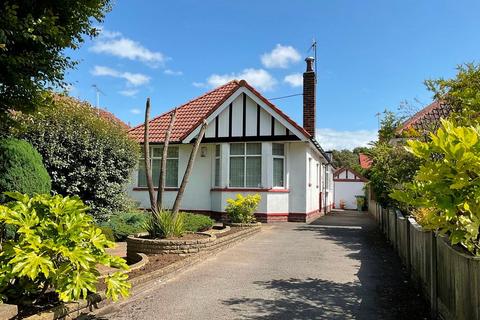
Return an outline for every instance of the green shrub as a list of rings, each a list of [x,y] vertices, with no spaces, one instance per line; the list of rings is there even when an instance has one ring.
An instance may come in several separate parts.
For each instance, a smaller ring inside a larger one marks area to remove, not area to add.
[[[163,210],[157,213],[152,213],[151,217],[147,221],[145,225],[145,229],[151,237],[156,238],[164,238],[181,237],[186,232],[185,225],[185,213],[179,213],[175,215],[169,211]]]
[[[185,227],[186,231],[195,232],[205,231],[210,229],[212,228],[214,224],[214,220],[207,216],[200,214],[185,213],[184,219]]]
[[[106,117],[103,111],[99,112],[88,104],[69,97],[55,96],[52,105],[39,108],[38,112],[28,115],[21,115],[18,121],[23,125],[19,131],[18,136],[30,142],[43,157],[44,164],[52,179],[52,190],[59,194],[66,195],[77,195],[91,208],[90,213],[99,221],[106,221],[112,213],[128,209],[128,198],[125,192],[132,170],[137,164],[139,149],[138,143],[129,138],[126,128],[119,122]]]
[[[408,151],[423,161],[412,183],[404,184],[404,190],[395,190],[390,196],[415,208],[424,208],[428,209],[422,216],[422,225],[427,225],[429,229],[434,229],[443,234],[448,234],[452,244],[460,244],[473,254],[480,257],[480,242],[479,238],[480,214],[480,127],[471,127],[455,126],[449,121],[442,120],[442,125],[436,134],[430,134],[430,140],[426,142],[412,140],[408,142]]]
[[[124,241],[130,235],[138,233],[145,231],[144,227],[147,219],[147,215],[140,211],[127,211],[123,212],[117,213],[111,216],[108,222],[103,223],[100,225],[110,228],[113,232],[116,241]]]
[[[115,242],[116,241],[113,230],[109,227],[105,226],[99,226],[99,227],[104,235],[105,235],[106,239],[109,241]]]
[[[11,138],[0,140],[0,201],[5,201],[4,192],[15,191],[32,195],[35,193],[50,193],[51,189],[51,180],[49,175],[42,162],[42,157],[28,142]]]
[[[237,194],[236,199],[227,199],[227,204],[226,211],[228,216],[232,222],[237,223],[252,223],[256,221],[254,213],[255,213],[261,200],[261,196],[259,194],[243,196],[241,194]]]
[[[13,193],[8,193],[9,197],[16,200],[0,206],[0,222],[17,227],[16,239],[3,242],[0,257],[0,298],[5,302],[19,304],[23,302],[35,300],[47,290],[52,289],[56,292],[61,301],[75,301],[81,298],[86,298],[89,293],[96,292],[99,274],[97,270],[97,263],[126,270],[129,269],[124,259],[106,254],[105,247],[111,247],[115,244],[107,240],[105,236],[99,228],[95,227],[92,217],[87,214],[88,207],[77,197],[63,197],[59,195],[36,195],[30,198],[27,194]],[[107,297],[117,301],[119,295],[127,297],[130,285],[127,281],[128,276],[120,271],[108,276],[104,279]]]

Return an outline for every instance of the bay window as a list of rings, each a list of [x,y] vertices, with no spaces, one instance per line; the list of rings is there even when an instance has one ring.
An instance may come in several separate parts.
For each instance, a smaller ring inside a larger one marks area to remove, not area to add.
[[[285,187],[285,155],[284,144],[276,143],[272,143],[273,169],[273,187]]]
[[[261,187],[262,175],[261,169],[262,163],[262,147],[261,143],[232,143],[230,146],[230,157],[229,180],[229,187],[246,187],[259,188]]]
[[[178,170],[179,150],[178,146],[169,146],[167,156],[165,186],[174,188],[178,187]],[[152,170],[152,178],[154,187],[158,187],[160,172],[161,162],[163,151],[163,146],[151,146],[150,149],[150,163]],[[145,165],[144,154],[140,159],[139,163],[138,178],[138,187],[147,187],[147,183]]]

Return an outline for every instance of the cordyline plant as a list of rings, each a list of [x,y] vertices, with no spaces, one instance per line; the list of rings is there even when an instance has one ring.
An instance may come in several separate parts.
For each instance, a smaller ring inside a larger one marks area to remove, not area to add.
[[[426,142],[414,140],[408,141],[407,150],[423,161],[412,182],[404,185],[404,191],[397,190],[389,194],[392,198],[407,204],[415,208],[423,208],[426,213],[422,215],[422,225],[428,229],[438,230],[442,234],[448,234],[452,244],[460,244],[473,254],[480,257],[480,241],[479,237],[480,219],[480,126],[455,126],[451,121],[443,120],[438,132],[430,134],[430,140]]]
[[[105,248],[114,246],[113,242],[107,240],[101,230],[94,225],[92,218],[86,213],[88,209],[78,197],[68,197],[45,195],[36,195],[32,197],[15,192],[10,192],[6,195],[16,200],[0,206],[0,222],[16,228],[16,238],[3,243],[0,255],[0,297],[2,301],[23,304],[34,301],[50,290],[54,290],[61,301],[67,302],[87,298],[88,293],[95,293],[99,275],[97,264],[127,270],[128,267],[124,259],[107,254]],[[121,296],[126,297],[129,292],[130,285],[127,281],[128,276],[120,270],[104,278],[106,289],[106,296],[115,301]]]

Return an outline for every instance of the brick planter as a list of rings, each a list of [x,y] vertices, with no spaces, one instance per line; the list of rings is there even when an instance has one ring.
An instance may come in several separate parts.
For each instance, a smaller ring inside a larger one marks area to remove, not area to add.
[[[212,245],[216,239],[216,236],[204,233],[198,233],[204,235],[203,239],[188,240],[174,239],[176,240],[158,239],[148,239],[141,236],[143,235],[129,236],[127,239],[127,261],[131,261],[136,257],[138,253],[144,253],[148,255],[159,254],[181,254],[188,255],[200,252],[202,250]]]

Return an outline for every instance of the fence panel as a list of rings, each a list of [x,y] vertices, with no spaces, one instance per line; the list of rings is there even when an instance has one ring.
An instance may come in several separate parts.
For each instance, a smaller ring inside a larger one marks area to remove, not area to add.
[[[388,209],[388,217],[389,224],[388,228],[389,230],[388,238],[393,246],[396,248],[397,248],[396,237],[396,230],[397,222],[395,210],[391,209]]]
[[[437,293],[438,299],[438,312],[446,319],[480,319],[479,289],[479,282],[480,258],[476,258],[466,254],[450,246],[448,242],[448,238],[443,236],[438,236],[437,241],[437,269],[438,289]]]
[[[419,284],[420,288],[426,297],[430,300],[431,274],[432,244],[432,232],[423,230],[422,228],[413,218],[409,218],[408,220],[410,224],[410,254],[411,260],[412,278]]]
[[[397,235],[397,240],[396,241],[397,245],[397,249],[400,257],[406,266],[408,267],[409,263],[409,253],[407,234],[407,224],[408,222],[404,216],[400,213],[396,213]]]

